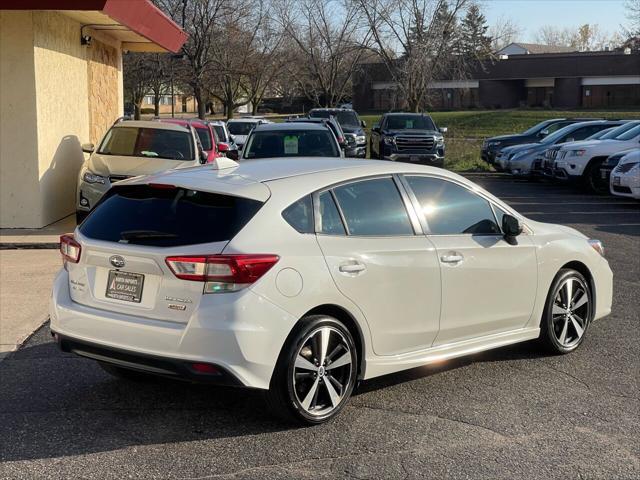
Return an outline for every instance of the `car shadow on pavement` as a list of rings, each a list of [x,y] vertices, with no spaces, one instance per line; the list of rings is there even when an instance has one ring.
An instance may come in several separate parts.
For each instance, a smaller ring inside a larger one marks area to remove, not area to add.
[[[51,339],[45,325],[24,346],[0,364],[0,418],[0,462],[52,458],[112,451],[129,447],[190,442],[282,432],[297,428],[268,415],[260,392],[255,390],[199,385],[162,378],[152,378],[146,382],[135,382],[116,379],[105,373],[96,362],[59,351]],[[540,357],[538,348],[529,342],[488,352],[402,372],[363,382],[356,395],[415,380],[478,362],[488,362]]]

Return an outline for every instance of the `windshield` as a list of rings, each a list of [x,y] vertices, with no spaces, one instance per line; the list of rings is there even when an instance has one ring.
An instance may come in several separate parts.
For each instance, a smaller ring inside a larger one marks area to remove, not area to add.
[[[105,137],[98,151],[99,154],[124,156],[147,157],[178,160],[194,160],[194,151],[192,139],[190,132],[186,132],[164,129],[129,127],[113,127]]]
[[[629,122],[615,128],[610,131],[606,134],[599,138],[602,140],[614,138],[623,133],[631,129],[639,123]]]
[[[554,144],[555,142],[563,137],[567,134],[579,128],[574,125],[569,125],[562,128],[547,136],[538,143],[545,145]]]
[[[405,115],[393,115],[386,117],[386,124],[384,128],[391,130],[435,130],[436,128],[434,123],[430,117],[426,115],[412,115],[409,114]]]
[[[595,133],[592,135],[586,138],[585,140],[593,140],[605,138],[603,137],[617,128],[616,127],[612,127],[600,131]]]
[[[227,125],[230,134],[235,135],[242,135],[240,136],[248,135],[251,131],[257,124],[253,122],[228,122]]]
[[[640,135],[640,124],[637,124],[632,128],[623,133],[619,134],[613,138],[615,138],[615,140],[625,141],[623,140],[630,140],[639,135]]]
[[[530,128],[522,133],[522,135],[533,135],[537,133],[542,130],[549,125],[555,121],[553,120],[548,120],[539,123]]]
[[[322,110],[317,111],[313,111],[310,113],[310,117],[315,118],[328,118],[333,115],[341,126],[352,127],[361,127],[360,121],[356,113],[352,111],[340,111]]]
[[[195,128],[202,146],[203,150],[208,151],[213,150],[213,146],[211,136],[209,130],[204,128]]]
[[[273,131],[257,132],[251,135],[243,154],[243,158],[250,159],[280,157],[302,157],[306,156],[313,157],[340,157],[340,152],[333,135],[329,130],[284,130],[282,131]]]
[[[226,132],[225,131],[223,126],[219,125],[213,125],[214,130],[218,138],[221,142],[227,142]]]
[[[110,191],[81,225],[80,230],[87,237],[103,241],[163,247],[197,244],[230,240],[241,230],[262,206],[261,202],[239,197],[180,188],[155,188],[145,185],[113,187]]]

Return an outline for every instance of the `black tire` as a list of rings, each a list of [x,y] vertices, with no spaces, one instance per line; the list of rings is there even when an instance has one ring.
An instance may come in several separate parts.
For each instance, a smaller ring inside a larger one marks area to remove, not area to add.
[[[108,363],[102,362],[98,362],[101,368],[107,373],[118,379],[136,382],[152,382],[158,379],[156,376],[142,372],[121,367]]]
[[[338,414],[347,403],[355,386],[358,372],[358,360],[354,340],[348,329],[339,321],[333,317],[322,315],[312,315],[303,318],[289,337],[281,352],[270,383],[270,388],[265,394],[265,400],[270,410],[277,416],[287,421],[300,424],[315,425],[327,422]],[[309,360],[315,360],[310,344],[320,330],[331,330],[334,337],[334,343],[329,345],[329,350],[334,349],[333,361],[348,354],[351,363],[330,371],[331,355],[327,355],[327,373],[317,374],[308,374],[308,379],[298,380],[299,375],[307,375],[304,371],[296,371],[295,362],[302,352],[309,353]],[[307,385],[315,383],[317,393],[311,401],[310,409],[317,409],[317,413],[312,413],[303,407],[303,402],[298,397],[299,393],[305,394],[304,381]],[[327,392],[330,386],[336,392],[334,385],[344,385],[339,396],[339,403],[327,411],[330,398]],[[333,372],[337,372],[336,377],[341,374],[341,382],[332,378]],[[338,350],[344,344],[349,351]],[[325,409],[322,408],[321,396],[325,401]],[[322,380],[331,384],[325,386]]]
[[[551,285],[546,301],[540,326],[541,330],[540,340],[544,348],[548,351],[555,354],[564,354],[572,352],[582,344],[593,315],[593,297],[589,283],[581,273],[575,270],[566,268],[559,271]],[[562,313],[554,313],[554,306],[559,310],[563,309],[562,303],[566,297],[565,285],[570,279],[573,285],[571,291],[575,306],[583,297],[578,295],[582,292],[586,297],[587,302],[575,310],[572,320],[570,315]],[[578,327],[582,329],[581,334]]]
[[[590,193],[597,194],[604,194],[608,192],[608,185],[605,185],[601,177],[600,168],[604,164],[604,159],[597,159],[591,161],[583,175],[582,180],[583,187]]]

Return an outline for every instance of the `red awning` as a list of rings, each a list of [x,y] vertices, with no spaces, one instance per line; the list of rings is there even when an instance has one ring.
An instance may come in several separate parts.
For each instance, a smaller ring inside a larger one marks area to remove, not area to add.
[[[150,0],[3,0],[0,6],[1,10],[34,10],[92,12],[97,12],[107,16],[115,22],[124,26],[165,50],[173,52],[178,52],[187,39],[187,34],[159,9],[152,4]]]

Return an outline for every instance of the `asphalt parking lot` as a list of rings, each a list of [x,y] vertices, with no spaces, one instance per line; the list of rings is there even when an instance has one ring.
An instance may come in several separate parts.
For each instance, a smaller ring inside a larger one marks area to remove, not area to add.
[[[568,356],[546,356],[531,342],[365,382],[337,420],[315,428],[290,428],[267,416],[259,394],[251,391],[211,388],[161,380],[144,385],[113,380],[91,361],[60,353],[51,341],[45,325],[24,346],[0,364],[0,478],[227,478],[231,479],[408,478],[640,478],[640,224],[640,203],[631,200],[585,195],[578,191],[547,184],[532,184],[494,177],[477,177],[478,182],[534,220],[566,224],[604,242],[615,276],[613,315],[591,325],[582,348]]]

